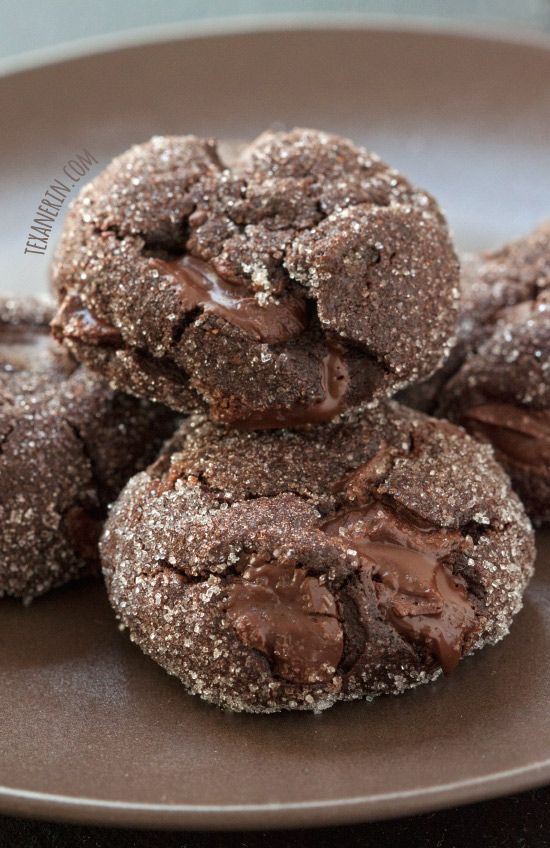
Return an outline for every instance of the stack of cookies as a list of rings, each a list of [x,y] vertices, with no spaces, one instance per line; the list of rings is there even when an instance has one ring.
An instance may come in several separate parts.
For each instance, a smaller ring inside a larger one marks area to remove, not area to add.
[[[68,217],[52,268],[57,305],[51,344],[44,335],[47,307],[8,303],[0,316],[3,370],[1,500],[3,517],[0,592],[28,598],[101,565],[112,607],[134,642],[195,694],[226,708],[256,712],[325,709],[338,701],[398,692],[451,672],[462,657],[506,635],[533,570],[534,540],[530,519],[550,520],[550,225],[495,253],[458,260],[438,202],[374,155],[337,136],[310,130],[262,134],[227,166],[213,141],[191,137],[158,137],[123,154],[81,192]]]

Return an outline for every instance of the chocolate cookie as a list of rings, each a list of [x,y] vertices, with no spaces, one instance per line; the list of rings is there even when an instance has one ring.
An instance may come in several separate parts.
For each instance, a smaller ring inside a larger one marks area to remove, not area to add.
[[[465,363],[445,386],[440,403],[440,413],[464,425],[475,436],[491,443],[498,458],[507,470],[531,517],[538,522],[550,521],[550,287],[535,299],[501,310],[499,319],[489,339],[466,358]]]
[[[456,320],[458,266],[444,219],[435,201],[373,155],[344,139],[313,130],[261,134],[228,168],[221,160],[214,142],[190,136],[155,138],[124,153],[83,190],[70,213],[53,264],[53,280],[60,302],[54,332],[81,361],[108,377],[114,386],[185,411],[208,407],[211,417],[249,430],[326,422],[346,408],[388,394],[431,373],[446,353]]]
[[[53,308],[43,301],[4,299],[0,303],[0,593],[29,599],[80,575],[99,569],[97,543],[108,503],[113,499],[130,476],[152,459],[164,439],[176,425],[175,415],[166,409],[113,392],[104,382],[73,361],[67,352],[52,343],[48,333]]]
[[[463,655],[503,638],[520,606],[534,559],[533,532],[524,510],[488,446],[477,443],[457,427],[387,401],[365,416],[353,413],[341,420],[311,430],[244,433],[226,430],[197,415],[186,422],[156,463],[130,481],[110,513],[100,547],[109,596],[117,615],[140,647],[195,694],[235,711],[272,712],[284,709],[325,709],[337,701],[399,692],[451,671]]]
[[[547,220],[528,235],[511,242],[497,250],[484,252],[478,255],[469,255],[463,258],[461,280],[461,301],[457,336],[464,351],[462,359],[471,351],[479,347],[490,335],[493,329],[506,314],[504,310],[522,303],[530,304],[546,291],[550,291],[550,220]]]
[[[546,291],[550,291],[550,219],[526,236],[509,243],[497,250],[461,256],[460,293],[460,303],[456,337],[450,354],[445,362],[431,377],[404,390],[399,396],[400,401],[426,412],[436,413],[443,387],[462,365],[467,357],[475,352],[491,335],[497,325],[508,320],[507,310],[522,303],[531,304]]]

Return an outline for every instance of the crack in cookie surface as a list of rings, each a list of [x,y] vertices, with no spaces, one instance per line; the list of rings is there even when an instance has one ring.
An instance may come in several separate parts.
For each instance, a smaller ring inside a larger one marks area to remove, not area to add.
[[[391,391],[435,367],[452,332],[455,315],[456,258],[436,202],[374,156],[338,137],[306,129],[289,132],[265,134],[248,147],[230,171],[218,160],[213,143],[190,137],[155,139],[124,154],[84,190],[71,213],[54,262],[53,277],[62,305],[56,331],[75,352],[121,387],[139,394],[151,392],[149,381],[129,378],[129,370],[140,368],[132,353],[140,348],[153,357],[168,359],[189,378],[191,394],[160,381],[155,396],[167,395],[177,409],[197,408],[197,395],[210,405],[213,417],[232,423],[250,421],[276,407],[274,426],[295,413],[318,422],[318,409],[311,407],[311,396],[323,389],[322,363],[336,346],[347,360],[349,344],[368,365],[368,379],[346,362],[351,377],[340,402],[330,414]],[[123,335],[127,367],[115,350],[83,350],[84,330],[62,314],[74,293],[80,293],[93,319],[114,327]],[[299,314],[306,302],[319,330],[316,345],[306,344],[307,324]],[[197,296],[197,276],[184,266],[201,264],[202,277],[217,282]],[[260,390],[267,382],[273,395],[267,406]]]
[[[129,477],[149,461],[160,444],[176,424],[175,415],[162,408],[155,409],[146,402],[115,394],[104,382],[88,372],[48,338],[48,326],[54,307],[41,301],[11,298],[0,302],[0,412],[2,436],[0,472],[0,596],[8,595],[28,600],[74,578],[99,571],[98,540],[109,501],[116,496]]]
[[[188,690],[232,709],[268,712],[280,709],[322,709],[336,700],[402,691],[452,669],[460,657],[505,635],[532,570],[533,543],[530,525],[490,452],[467,437],[462,430],[390,403],[310,431],[245,433],[226,430],[199,416],[189,419],[150,471],[133,479],[112,511],[102,543],[102,557],[111,601],[120,619],[143,650],[183,681]]]

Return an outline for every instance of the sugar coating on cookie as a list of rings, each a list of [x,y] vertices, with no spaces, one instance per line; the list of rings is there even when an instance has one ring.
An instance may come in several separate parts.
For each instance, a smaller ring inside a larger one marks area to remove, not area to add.
[[[499,321],[492,335],[476,352],[467,357],[466,361],[445,387],[440,399],[440,413],[462,424],[475,436],[491,443],[499,460],[506,468],[531,517],[538,522],[550,522],[550,291],[530,303],[508,309],[506,318]]]
[[[28,600],[78,576],[99,571],[97,544],[108,503],[116,496],[129,477],[147,464],[177,423],[172,411],[116,393],[102,380],[78,364],[48,336],[54,305],[40,299],[0,299],[0,596],[14,596]]]
[[[465,254],[460,257],[460,302],[456,335],[449,356],[430,378],[406,388],[398,397],[402,402],[429,413],[437,413],[441,391],[450,378],[457,372],[467,357],[472,355],[492,334],[497,326],[511,318],[514,324],[521,318],[521,311],[510,311],[524,303],[524,315],[531,304],[539,299],[543,300],[550,289],[550,219],[527,235],[510,242],[498,249],[474,254]]]
[[[484,255],[472,269],[461,322],[464,329],[464,353],[461,363],[439,394],[437,411],[462,424],[475,436],[491,442],[498,458],[510,473],[514,485],[532,517],[538,521],[550,521],[550,221],[524,239],[516,241],[496,252]]]
[[[133,640],[168,672],[178,677],[190,692],[235,711],[322,710],[338,701],[399,692],[451,671],[463,655],[503,638],[520,606],[534,560],[533,532],[524,510],[488,446],[477,443],[460,428],[387,401],[365,416],[355,412],[336,422],[307,431],[230,432],[199,415],[189,418],[155,463],[130,481],[110,513],[101,543],[101,556],[111,604]]]
[[[434,199],[366,150],[343,138],[314,130],[265,133],[244,149],[228,168],[221,160],[215,142],[194,137],[157,137],[124,153],[82,191],[69,214],[53,265],[53,281],[60,303],[54,331],[77,357],[120,388],[185,411],[207,407],[212,418],[250,429],[322,423],[336,417],[345,409],[388,394],[431,373],[448,352],[456,321],[458,264],[442,213]]]

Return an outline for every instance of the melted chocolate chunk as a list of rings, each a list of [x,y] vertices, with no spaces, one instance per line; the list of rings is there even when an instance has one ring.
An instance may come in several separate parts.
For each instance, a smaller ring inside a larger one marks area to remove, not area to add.
[[[124,337],[120,347],[90,343],[73,330],[63,333],[64,319],[60,316],[58,329],[74,356],[124,391],[162,402],[183,413],[209,408],[212,419],[234,426],[241,415],[267,416],[267,406],[290,407],[322,400],[317,363],[331,344],[337,344],[349,370],[349,388],[341,405],[349,408],[394,394],[397,389],[431,374],[448,348],[455,328],[459,267],[444,219],[435,200],[370,152],[343,138],[319,130],[297,129],[286,132],[266,132],[246,146],[231,164],[221,160],[214,140],[185,136],[156,137],[121,154],[80,194],[67,218],[53,264],[52,283],[61,301],[68,292],[79,295],[93,315],[115,324]],[[330,417],[320,402],[312,409],[274,410],[274,427],[322,421]],[[272,355],[259,347],[265,344],[279,347]]]
[[[242,430],[256,430],[297,427],[313,424],[322,424],[330,421],[343,411],[345,404],[345,399],[349,384],[349,374],[344,358],[336,348],[331,348],[321,362],[320,371],[320,378],[323,395],[321,399],[309,404],[297,404],[292,407],[278,407],[272,408],[267,411],[254,414],[238,422],[236,426]]]
[[[128,483],[109,516],[100,551],[111,604],[137,644],[193,693],[224,708],[255,713],[326,708],[337,702],[398,692],[433,680],[442,671],[434,652],[449,650],[448,669],[459,656],[505,637],[532,571],[534,548],[532,528],[504,472],[488,449],[459,429],[390,402],[312,430],[244,433],[213,423],[205,414],[187,417],[154,465]],[[477,545],[474,538],[488,518],[491,529]],[[460,577],[465,567],[469,595]]]
[[[178,418],[167,410],[114,392],[104,381],[78,365],[65,348],[53,342],[48,332],[54,309],[46,300],[0,298],[0,414],[2,425],[0,476],[0,597],[6,595],[29,600],[71,580],[100,571],[98,541],[109,503],[114,501],[130,476],[143,468],[174,429]]]
[[[503,403],[489,403],[472,407],[463,414],[470,430],[487,438],[498,452],[514,463],[541,468],[550,464],[550,409],[536,410]]]
[[[103,345],[111,347],[117,347],[123,342],[122,336],[118,329],[110,324],[94,316],[78,297],[69,295],[63,302],[58,314],[51,325],[56,337],[60,336],[60,342],[65,338],[72,338],[80,340],[86,344],[95,345]]]
[[[258,341],[271,344],[281,344],[299,336],[307,326],[308,316],[306,298],[287,293],[276,300],[270,299],[263,305],[254,297],[249,295],[241,285],[229,282],[220,276],[212,267],[203,261],[188,255],[169,261],[155,258],[154,266],[162,275],[174,277],[179,290],[184,311],[190,313],[200,307],[204,312],[217,315]]]
[[[463,579],[453,574],[442,561],[458,543],[458,534],[435,529],[422,522],[413,522],[374,502],[371,506],[348,510],[324,523],[323,528],[327,534],[340,537],[346,546],[356,551],[375,580],[379,606],[388,620],[405,640],[423,643],[437,658],[446,675],[452,671],[460,659],[465,636],[474,625],[475,614]]]
[[[264,564],[248,566],[240,578],[231,584],[227,614],[229,621],[243,643],[260,651],[267,656],[276,674],[289,681],[297,683],[314,683],[331,680],[343,654],[343,631],[338,619],[335,599],[329,590],[315,576],[308,576],[305,570],[288,563],[269,562]]]

